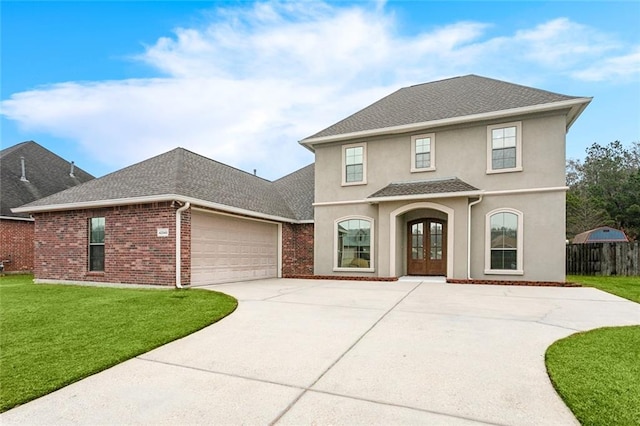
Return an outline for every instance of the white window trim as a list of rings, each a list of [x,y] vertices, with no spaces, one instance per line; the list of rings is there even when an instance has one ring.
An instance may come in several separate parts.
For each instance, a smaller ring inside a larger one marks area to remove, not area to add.
[[[498,208],[487,213],[485,217],[485,266],[484,273],[488,275],[524,275],[523,260],[523,242],[524,238],[523,217],[523,213],[517,210],[509,208]],[[503,270],[491,269],[491,223],[490,225],[491,216],[492,216],[498,213],[511,213],[517,215],[518,227],[517,250],[517,268],[514,270]]]
[[[339,218],[334,221],[333,234],[333,272],[375,272],[375,221],[373,218],[365,216],[352,215]],[[338,267],[338,240],[337,236],[338,232],[338,223],[346,220],[350,220],[353,219],[365,220],[371,223],[370,232],[370,268],[360,268]]]
[[[522,171],[522,153],[523,149],[522,142],[522,121],[505,123],[487,126],[487,168],[486,173],[489,174],[516,172]],[[496,129],[505,128],[507,127],[516,127],[516,166],[512,168],[497,169],[493,169],[492,158],[492,131]]]
[[[342,160],[341,164],[342,170],[342,186],[346,186],[363,185],[367,184],[367,145],[364,141],[363,143],[350,144],[342,146]],[[355,182],[346,182],[346,150],[349,148],[354,148],[357,147],[363,147],[363,180]]]
[[[411,173],[417,172],[436,171],[435,163],[436,159],[435,152],[435,147],[436,143],[435,138],[435,133],[431,133],[427,134],[415,135],[411,137]],[[416,167],[416,140],[424,138],[430,138],[430,166],[425,168],[420,168]]]

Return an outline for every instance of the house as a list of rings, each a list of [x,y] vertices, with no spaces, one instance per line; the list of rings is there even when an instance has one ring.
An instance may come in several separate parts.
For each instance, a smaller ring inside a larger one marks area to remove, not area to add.
[[[93,176],[33,141],[26,141],[4,149],[0,153],[0,261],[5,272],[29,272],[33,270],[34,236],[34,219],[27,213],[13,213],[11,209],[75,186],[94,178]]]
[[[602,226],[594,229],[583,232],[575,236],[572,241],[575,244],[601,243],[606,242],[629,242],[628,238],[625,233],[621,230],[606,226]]]
[[[36,219],[36,278],[42,280],[112,282],[151,284],[200,285],[267,277],[311,275],[368,279],[386,279],[406,275],[440,275],[452,280],[565,281],[565,134],[592,98],[567,96],[474,75],[469,75],[403,88],[339,122],[299,142],[315,154],[315,163],[272,183],[180,148],[20,208],[13,211],[33,214]]]

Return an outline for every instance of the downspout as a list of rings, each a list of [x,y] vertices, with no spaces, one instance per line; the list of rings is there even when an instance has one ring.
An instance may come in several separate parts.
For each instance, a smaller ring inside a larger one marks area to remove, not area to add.
[[[175,235],[176,257],[176,274],[175,287],[179,289],[183,289],[181,282],[181,213],[186,210],[190,207],[190,203],[186,202],[184,205],[176,210],[176,231]]]
[[[467,236],[467,279],[470,280],[472,279],[471,274],[471,207],[479,203],[483,200],[483,195],[480,195],[478,200],[468,204],[468,213]]]

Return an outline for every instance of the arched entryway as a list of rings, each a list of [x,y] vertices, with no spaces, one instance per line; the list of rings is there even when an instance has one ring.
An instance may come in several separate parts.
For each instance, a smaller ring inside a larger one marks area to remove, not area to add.
[[[408,204],[391,211],[389,216],[391,249],[389,268],[390,276],[411,275],[422,275],[453,276],[454,260],[452,249],[454,245],[454,209],[441,204],[426,201]],[[423,242],[423,258],[434,257],[433,262],[427,263],[426,259],[423,266],[418,266],[414,269],[412,264],[413,250],[413,230],[417,234],[418,228],[411,229],[411,225],[422,223],[422,234],[426,237]],[[432,224],[434,225],[433,237],[430,241]]]

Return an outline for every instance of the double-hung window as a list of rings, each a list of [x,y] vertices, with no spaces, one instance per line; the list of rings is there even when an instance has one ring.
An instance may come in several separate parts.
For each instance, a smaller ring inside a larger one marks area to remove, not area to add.
[[[366,144],[343,145],[342,158],[342,185],[349,185],[366,184]]]
[[[429,134],[412,136],[411,141],[411,172],[431,171],[435,169],[435,134]]]
[[[105,217],[95,217],[90,219],[89,220],[89,271],[104,271],[105,249]]]
[[[521,122],[515,122],[489,126],[487,128],[487,173],[497,173],[517,171],[522,171],[522,151]]]
[[[486,221],[486,241],[485,274],[500,274],[523,275],[523,216],[521,212],[511,209],[499,209],[488,213]]]

